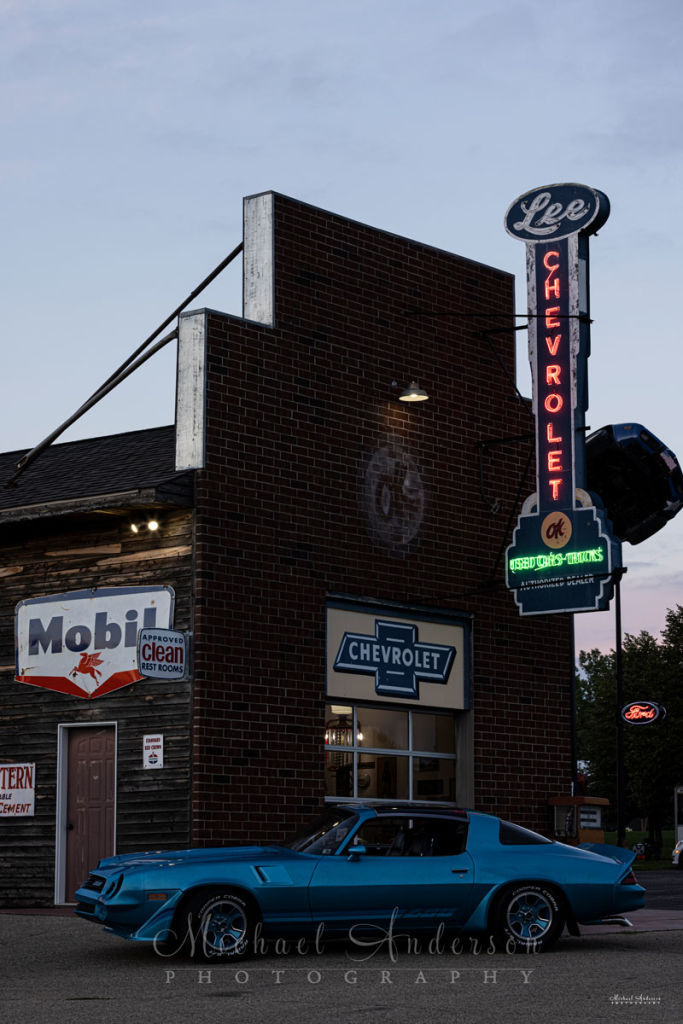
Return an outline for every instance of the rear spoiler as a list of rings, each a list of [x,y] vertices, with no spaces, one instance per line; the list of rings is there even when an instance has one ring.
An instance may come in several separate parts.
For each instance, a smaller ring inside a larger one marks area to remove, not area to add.
[[[608,844],[592,843],[581,843],[579,848],[601,855],[625,866],[629,866],[634,862],[636,855],[634,851],[621,847]]]

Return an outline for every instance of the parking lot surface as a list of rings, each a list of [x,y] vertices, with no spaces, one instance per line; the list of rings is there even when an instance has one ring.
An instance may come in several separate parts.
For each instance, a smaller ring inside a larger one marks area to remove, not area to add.
[[[322,949],[270,949],[268,953],[230,966],[205,966],[184,958],[163,959],[151,949],[122,940],[70,914],[51,912],[0,913],[0,942],[3,950],[4,984],[0,989],[0,1018],[4,1024],[44,1024],[63,1018],[74,1024],[97,1022],[177,1024],[229,1021],[239,1024],[326,1024],[355,1021],[455,1024],[540,1020],[549,1022],[606,1021],[679,1022],[683,1017],[683,911],[664,907],[640,911],[632,916],[634,928],[625,930],[609,926],[583,930],[580,938],[565,935],[552,952],[537,956],[510,956],[464,940],[457,947],[426,941],[418,948],[399,938],[393,947],[381,934],[367,949],[338,943]]]

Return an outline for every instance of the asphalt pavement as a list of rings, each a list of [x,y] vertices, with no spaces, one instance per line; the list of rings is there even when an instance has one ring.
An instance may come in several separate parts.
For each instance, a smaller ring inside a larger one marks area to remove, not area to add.
[[[188,1024],[218,1024],[223,1020],[238,1024],[411,1024],[528,1024],[529,1020],[568,1024],[587,1019],[593,1024],[624,1024],[632,1018],[642,1024],[678,1024],[683,1018],[683,871],[642,871],[638,878],[648,892],[646,908],[629,915],[633,927],[603,926],[582,927],[580,938],[565,934],[551,952],[538,956],[511,956],[465,945],[462,950],[398,949],[396,957],[386,943],[366,951],[333,944],[321,951],[276,953],[220,967],[193,963],[188,957],[162,959],[146,946],[124,941],[75,916],[70,908],[0,910],[0,952],[4,969],[0,995],[1,1024],[51,1024],[57,1018],[73,1024]]]
[[[162,959],[148,947],[122,940],[71,914],[30,911],[0,914],[0,946],[4,971],[0,994],[1,1024],[47,1024],[63,1019],[72,1024],[212,1024],[356,1024],[528,1024],[529,1020],[565,1024],[588,1021],[592,1024],[679,1024],[683,1017],[683,911],[653,910],[631,929],[612,934],[586,929],[581,937],[564,936],[548,954],[514,956],[475,947],[416,950],[399,945],[394,956],[387,942],[367,950],[334,943],[320,951],[276,951],[229,966],[200,965],[185,957]]]

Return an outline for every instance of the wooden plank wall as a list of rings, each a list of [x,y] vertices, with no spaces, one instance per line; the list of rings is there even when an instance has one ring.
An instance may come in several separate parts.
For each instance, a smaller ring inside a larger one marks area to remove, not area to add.
[[[35,817],[0,818],[0,906],[51,905],[54,901],[55,833],[58,724],[117,721],[117,852],[122,853],[145,849],[185,847],[190,841],[191,757],[191,682],[142,681],[90,701],[15,682],[14,609],[20,600],[90,587],[168,585],[175,590],[175,628],[191,630],[193,601],[193,512],[175,510],[158,512],[162,528],[156,533],[131,533],[128,518],[105,514],[4,527],[0,562],[0,763],[36,762]],[[155,732],[164,734],[164,769],[142,770],[142,735]]]

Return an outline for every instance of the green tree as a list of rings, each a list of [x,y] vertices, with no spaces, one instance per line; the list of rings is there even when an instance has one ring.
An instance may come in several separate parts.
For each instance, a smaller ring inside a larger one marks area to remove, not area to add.
[[[637,635],[626,634],[623,645],[623,689],[624,703],[634,700],[650,700],[664,705],[668,711],[664,722],[644,726],[624,725],[627,817],[647,818],[651,841],[661,846],[661,829],[672,820],[674,786],[683,781],[683,608],[679,604],[676,609],[667,611],[665,628],[659,641],[645,631]],[[616,811],[616,657],[614,651],[606,654],[594,650],[580,652],[577,685],[577,749],[579,759],[586,764],[589,793],[610,798],[612,817]]]

